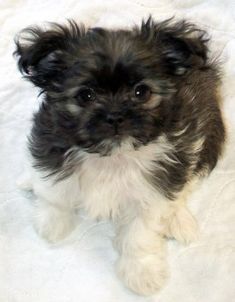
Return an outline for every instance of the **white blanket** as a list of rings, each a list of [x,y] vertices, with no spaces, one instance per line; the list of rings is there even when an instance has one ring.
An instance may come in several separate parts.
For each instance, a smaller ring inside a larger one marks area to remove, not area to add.
[[[235,79],[235,2],[231,0],[134,0],[46,0],[1,0],[0,5],[0,302],[125,302],[137,301],[160,302],[235,302]],[[84,217],[73,234],[61,244],[51,246],[38,237],[33,228],[32,222],[33,206],[33,196],[17,189],[15,182],[22,171],[24,163],[24,151],[27,134],[29,130],[33,111],[37,108],[38,101],[37,96],[38,91],[21,78],[12,55],[14,48],[13,38],[18,31],[28,25],[45,21],[64,22],[68,17],[83,22],[88,26],[126,27],[140,22],[141,18],[146,17],[151,13],[157,21],[173,16],[188,19],[207,29],[212,37],[211,47],[214,52],[221,56],[224,67],[223,87],[224,115],[227,120],[229,134],[227,146],[224,156],[209,178],[204,180],[201,187],[190,198],[190,208],[199,221],[201,233],[198,241],[186,247],[173,241],[169,242],[168,252],[171,276],[167,285],[157,296],[146,298],[138,296],[126,290],[114,273],[114,264],[117,256],[111,244],[112,228],[107,222],[93,222]]]

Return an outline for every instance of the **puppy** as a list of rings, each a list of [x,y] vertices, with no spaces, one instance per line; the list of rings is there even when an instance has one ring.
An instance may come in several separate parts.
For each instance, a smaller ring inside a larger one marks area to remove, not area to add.
[[[186,205],[187,194],[192,183],[197,178],[207,174],[214,168],[221,153],[225,139],[225,130],[221,115],[219,91],[220,83],[220,74],[216,63],[208,60],[207,34],[186,21],[176,22],[169,20],[157,24],[150,18],[138,27],[134,27],[130,30],[108,30],[101,28],[87,29],[71,20],[67,25],[51,24],[49,28],[32,27],[24,30],[16,40],[18,63],[20,71],[36,86],[40,88],[43,98],[39,110],[34,116],[34,122],[29,141],[29,148],[32,159],[33,174],[31,178],[33,189],[38,199],[37,203],[36,228],[39,234],[52,243],[64,238],[75,226],[74,208],[82,207],[93,218],[112,218],[116,231],[114,245],[120,254],[117,264],[117,273],[130,289],[140,294],[149,295],[154,293],[163,286],[167,277],[166,246],[166,238],[173,238],[186,244],[195,238],[198,226]]]

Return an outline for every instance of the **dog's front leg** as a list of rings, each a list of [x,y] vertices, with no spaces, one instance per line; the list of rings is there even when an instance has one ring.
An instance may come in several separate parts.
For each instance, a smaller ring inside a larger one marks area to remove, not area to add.
[[[76,224],[76,220],[75,209],[78,205],[79,201],[79,184],[77,175],[74,174],[62,180],[58,181],[51,177],[44,179],[39,173],[33,174],[33,190],[37,198],[36,202],[34,222],[37,233],[48,241],[54,243],[63,239],[73,230]]]
[[[167,277],[166,248],[166,241],[162,235],[160,230],[161,226],[157,224],[157,220],[152,220],[152,217],[148,217],[148,214],[141,213],[135,217],[121,219],[119,224],[117,222],[117,235],[115,241],[115,245],[121,255],[117,263],[117,272],[128,288],[142,295],[149,295],[153,294],[163,286]]]

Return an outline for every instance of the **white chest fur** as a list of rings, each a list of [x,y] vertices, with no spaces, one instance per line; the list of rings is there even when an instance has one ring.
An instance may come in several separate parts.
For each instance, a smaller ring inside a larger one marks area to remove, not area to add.
[[[56,183],[54,178],[45,179],[43,174],[33,169],[31,181],[33,189],[37,197],[43,200],[62,208],[65,206],[71,208],[80,206],[85,209],[90,217],[95,218],[114,218],[124,210],[134,208],[137,212],[139,207],[144,208],[150,204],[156,204],[157,200],[162,201],[165,199],[151,184],[147,179],[158,169],[164,169],[160,162],[168,161],[175,163],[171,156],[173,147],[163,135],[153,143],[141,147],[137,150],[133,149],[133,144],[127,141],[114,151],[111,156],[102,157],[98,154],[92,154],[79,151],[73,150],[73,156],[67,164],[74,165],[79,162],[77,170],[70,176]]]
[[[146,179],[146,176],[151,174],[155,169],[160,168],[158,161],[166,159],[172,147],[167,142],[165,137],[160,137],[156,142],[142,147],[138,150],[134,150],[132,145],[125,143],[110,156],[102,157],[95,154],[90,154],[85,157],[82,164],[79,168],[79,177],[81,200],[83,206],[88,212],[91,217],[95,218],[100,217],[100,218],[115,217],[120,211],[133,203],[143,205],[153,201],[160,197],[160,193],[156,191]]]

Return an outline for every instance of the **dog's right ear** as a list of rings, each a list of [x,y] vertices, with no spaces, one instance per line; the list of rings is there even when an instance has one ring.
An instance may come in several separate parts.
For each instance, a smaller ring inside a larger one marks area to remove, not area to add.
[[[207,43],[209,40],[208,36],[205,31],[201,30],[191,23],[184,21],[174,22],[173,18],[158,23],[154,22],[150,16],[147,21],[142,21],[141,32],[142,36],[147,43],[151,42],[154,47],[155,45],[157,52],[155,54],[160,56],[162,61],[162,65],[167,73],[173,75],[182,75],[194,68],[201,68],[207,64],[208,50]]]
[[[65,60],[66,54],[74,50],[75,45],[79,43],[80,37],[86,33],[83,27],[79,26],[73,21],[69,21],[69,25],[63,26],[52,22],[50,29],[44,29],[37,27],[30,27],[25,29],[19,33],[15,40],[16,46],[16,50],[14,54],[18,59],[18,66],[22,74],[37,86],[43,89],[54,86],[61,75],[68,67],[69,62]]]

